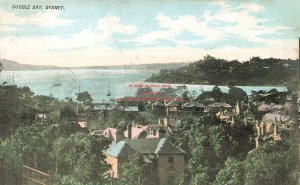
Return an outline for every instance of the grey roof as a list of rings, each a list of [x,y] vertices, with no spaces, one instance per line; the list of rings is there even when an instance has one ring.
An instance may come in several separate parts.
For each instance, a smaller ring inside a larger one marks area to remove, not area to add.
[[[271,111],[272,109],[272,105],[264,104],[262,104],[258,107],[258,111],[263,111],[263,112],[267,111]]]
[[[125,112],[132,112],[130,111],[135,112],[139,111],[138,108],[138,106],[125,106],[124,109]]]
[[[228,111],[224,111],[224,114],[222,115],[227,116],[237,116],[237,113],[235,112]]]
[[[263,118],[264,120],[271,121],[281,121],[286,122],[290,120],[290,117],[287,115],[282,115],[278,113],[268,113],[264,115]]]
[[[124,141],[119,141],[119,142],[114,145],[113,145],[107,149],[107,151],[105,153],[110,156],[117,157],[115,158],[123,157],[127,157],[132,154],[136,152]]]
[[[177,147],[172,143],[167,140],[166,138],[161,138],[163,139],[160,139],[158,144],[156,148],[154,153],[157,154],[186,154],[184,153],[186,152],[181,149]]]
[[[99,104],[101,105],[95,105],[94,108],[95,111],[107,110],[112,111],[110,110],[115,110],[116,109],[116,105],[111,104],[107,105]]]
[[[214,103],[208,106],[213,107],[219,108],[222,107],[229,108],[233,107],[229,104],[225,103]]]
[[[183,103],[182,107],[190,108],[195,107],[205,107],[202,103],[194,102],[188,102],[184,104]]]
[[[137,139],[133,140],[129,139],[124,141],[132,148],[136,151],[143,154],[151,153],[155,153],[154,152],[158,144],[159,140],[160,139]]]
[[[175,107],[180,106],[178,104],[172,101],[172,102],[167,103],[166,106],[169,107]]]
[[[166,139],[167,138],[157,139],[159,138],[156,138],[152,139],[138,139],[134,140],[128,139],[121,141],[120,141],[116,144],[110,147],[106,152],[106,154],[115,157],[119,158],[120,157],[126,157],[136,152],[143,154],[158,154],[156,155],[163,154],[185,154],[185,151],[177,147]]]

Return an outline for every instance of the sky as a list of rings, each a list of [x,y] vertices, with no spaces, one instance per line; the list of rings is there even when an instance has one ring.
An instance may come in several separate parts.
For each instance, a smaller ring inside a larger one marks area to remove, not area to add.
[[[300,32],[300,0],[272,0],[250,1],[234,0],[230,1],[188,0],[143,0],[106,0],[70,0],[66,1],[56,0],[49,1],[43,0],[0,0],[0,59],[6,59],[26,64],[63,66],[67,67],[86,66],[123,65],[154,63],[185,62],[196,61],[208,55],[229,60],[247,61],[252,57],[295,59],[299,56],[298,51]],[[63,6],[62,10],[46,9],[46,6]],[[19,9],[17,5],[30,5],[30,9]],[[42,9],[32,9],[34,5],[41,5]]]

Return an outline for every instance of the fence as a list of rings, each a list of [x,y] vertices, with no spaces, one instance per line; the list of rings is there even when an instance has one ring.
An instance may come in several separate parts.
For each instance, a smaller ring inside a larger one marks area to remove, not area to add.
[[[23,165],[22,169],[23,183],[25,185],[51,185],[52,183],[50,181],[50,175],[46,173],[40,171],[32,168],[25,165]]]

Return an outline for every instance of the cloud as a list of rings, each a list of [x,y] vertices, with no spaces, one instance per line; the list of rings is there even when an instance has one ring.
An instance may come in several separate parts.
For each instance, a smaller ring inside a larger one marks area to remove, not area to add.
[[[171,62],[194,61],[199,59],[208,54],[217,57],[231,60],[235,59],[246,60],[253,56],[259,56],[263,58],[271,57],[284,58],[290,58],[294,59],[298,57],[297,41],[284,39],[264,38],[264,35],[277,35],[288,28],[281,25],[271,25],[268,19],[255,16],[261,12],[265,11],[263,6],[253,3],[243,3],[238,6],[232,6],[223,1],[218,1],[211,4],[211,6],[216,6],[220,8],[213,11],[207,10],[198,15],[179,15],[175,18],[162,13],[157,14],[155,18],[159,27],[157,30],[142,32],[134,25],[130,23],[126,23],[118,17],[110,15],[98,19],[94,25],[87,25],[87,28],[63,37],[58,35],[28,36],[21,36],[17,34],[0,38],[0,57],[25,63],[42,64],[48,64],[66,66],[104,65],[164,62]],[[0,32],[4,32],[17,31],[18,25],[31,25],[46,28],[53,26],[67,26],[73,24],[75,20],[60,18],[61,14],[57,11],[46,12],[40,13],[25,17],[21,17],[11,13],[0,10]],[[123,50],[110,45],[113,40],[114,34],[123,34],[121,42],[131,42],[138,43],[135,48]],[[236,47],[225,41],[227,39],[233,42],[237,39],[250,41],[254,47]],[[215,47],[209,49],[205,49],[201,46],[212,43]],[[167,47],[164,41],[171,41],[177,44]],[[263,44],[255,44],[258,42]]]
[[[231,60],[237,59],[244,62],[254,56],[259,56],[262,58],[276,57],[274,58],[287,58],[296,59],[298,55],[298,40],[277,40],[271,42],[264,46],[254,48],[226,46],[218,48],[212,49],[194,48],[186,46],[168,47],[161,46],[157,47],[153,46],[149,47],[120,50],[100,45],[95,45],[94,47],[63,50],[41,50],[29,52],[23,52],[11,50],[3,55],[2,56],[0,47],[0,56],[9,59],[24,63],[49,65],[51,60],[51,65],[66,66],[76,66],[99,65],[113,65],[132,64],[153,63],[158,62],[162,63],[175,62],[196,61],[202,58],[208,54],[215,57]]]
[[[15,58],[23,61],[27,58],[29,60],[30,56],[36,55],[38,53],[56,53],[57,56],[59,52],[60,53],[65,53],[65,50],[73,50],[94,49],[106,51],[112,49],[108,44],[112,37],[112,33],[133,34],[139,30],[133,25],[127,25],[121,24],[121,19],[115,16],[102,17],[104,18],[99,19],[98,23],[96,27],[90,27],[83,30],[77,33],[62,37],[57,35],[31,36],[11,36],[0,38],[0,54],[1,58]],[[43,16],[47,17],[47,14],[40,15],[36,14],[34,19],[37,23]],[[19,24],[25,24],[24,20],[19,20]],[[4,29],[11,29],[11,27],[7,27]],[[48,56],[45,59],[50,61]],[[65,24],[61,22],[55,24]],[[10,16],[14,16],[12,13]],[[51,19],[48,20],[51,22]],[[17,56],[14,54],[17,53]]]
[[[97,29],[102,31],[104,34],[108,34],[109,35],[113,33],[120,33],[130,35],[135,33],[139,30],[138,29],[135,25],[127,25],[121,24],[121,21],[119,17],[115,16],[105,16],[99,20],[97,25]]]
[[[150,44],[155,41],[160,40],[175,40],[176,33],[169,30],[165,30],[167,31],[156,31],[145,34],[142,35],[134,39],[134,41],[144,44]]]
[[[226,38],[234,38],[244,39],[249,42],[258,43],[263,43],[269,40],[262,37],[265,35],[279,35],[282,31],[291,28],[279,25],[270,25],[269,19],[257,17],[257,14],[265,10],[264,6],[254,3],[242,3],[239,5],[234,7],[224,1],[217,1],[210,3],[210,6],[216,6],[220,8],[217,11],[205,10],[202,15],[182,15],[176,18],[172,18],[162,13],[157,14],[156,18],[159,29],[141,35],[134,39],[134,41],[145,45],[153,44],[156,40],[171,40],[179,45],[183,44],[194,45],[204,44],[219,41]],[[183,33],[189,33],[196,37],[192,39],[178,40],[177,36]]]
[[[264,7],[260,5],[253,3],[243,3],[237,7],[233,7],[229,5],[222,1],[218,3],[212,3],[212,5],[216,5],[220,7],[220,10],[213,14],[211,11],[205,11],[204,16],[206,21],[222,21],[226,23],[232,23],[232,25],[229,25],[222,28],[217,28],[223,31],[223,33],[234,35],[240,38],[243,38],[251,42],[264,42],[267,40],[261,37],[265,34],[273,35],[271,34],[279,34],[281,30],[289,29],[290,28],[278,25],[274,26],[268,25],[269,20],[261,18],[256,17],[254,13],[264,12]]]
[[[69,19],[65,19],[59,18],[61,12],[57,10],[54,10],[42,12],[37,13],[30,16],[22,17],[24,16],[19,16],[11,12],[7,12],[3,10],[0,9],[0,25],[2,26],[6,26],[6,28],[10,27],[11,30],[17,29],[12,27],[13,26],[23,25],[30,26],[36,26],[44,28],[47,28],[61,26],[68,26],[75,22],[74,21],[74,20]],[[5,31],[4,29],[2,30],[1,28],[1,32]],[[10,29],[5,29],[8,30]]]
[[[0,26],[0,33],[3,32],[12,32],[17,30],[17,28],[11,26],[1,25]]]
[[[156,16],[156,18],[161,29],[159,30],[144,34],[136,38],[134,41],[139,42],[145,44],[149,44],[154,41],[159,40],[171,40],[176,41],[176,36],[180,34],[180,33],[187,32],[194,34],[195,36],[199,36],[203,37],[207,40],[212,41],[214,41],[222,37],[222,32],[216,29],[213,29],[208,26],[206,22],[199,20],[196,16],[192,15],[186,15],[180,16],[176,19],[173,19],[161,13]]]
[[[43,13],[38,13],[29,17],[27,21],[27,24],[38,25],[36,26],[45,27],[49,27],[66,26],[71,25],[74,21],[75,20],[57,18],[59,17],[61,12],[57,10],[50,10],[52,11],[47,11]]]
[[[262,6],[254,3],[241,3],[240,7],[241,9],[246,11],[249,12],[261,12],[265,10],[266,9]]]
[[[0,56],[4,57],[6,55],[11,55],[14,53],[18,53],[19,56],[26,55],[31,55],[40,52],[47,51],[51,52],[54,50],[64,53],[64,50],[72,49],[93,48],[91,47],[100,48],[107,48],[105,42],[110,38],[105,35],[98,34],[91,29],[87,28],[78,33],[76,33],[68,37],[61,37],[56,35],[50,36],[37,36],[25,37],[13,36],[7,37],[0,39]]]

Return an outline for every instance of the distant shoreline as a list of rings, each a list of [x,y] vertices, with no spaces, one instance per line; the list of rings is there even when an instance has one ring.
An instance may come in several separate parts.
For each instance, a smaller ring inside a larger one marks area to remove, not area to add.
[[[98,66],[89,66],[69,67],[63,67],[47,65],[40,65],[22,64],[17,62],[4,59],[0,59],[0,63],[2,64],[3,70],[4,71],[27,71],[48,70],[59,70],[80,69],[121,69],[142,70],[150,70],[171,69],[177,69],[177,68],[185,66],[191,63],[192,62],[188,62],[168,63],[163,63],[143,64],[122,65]]]

